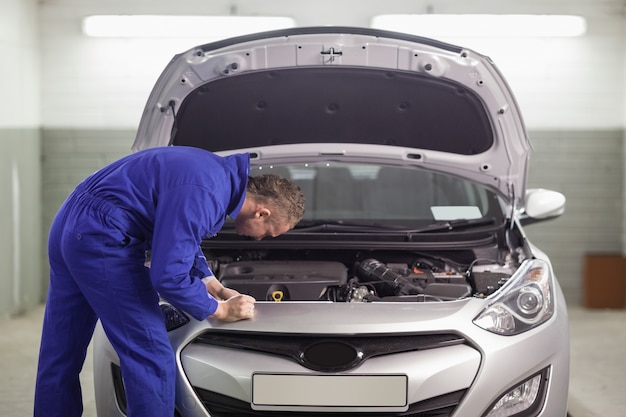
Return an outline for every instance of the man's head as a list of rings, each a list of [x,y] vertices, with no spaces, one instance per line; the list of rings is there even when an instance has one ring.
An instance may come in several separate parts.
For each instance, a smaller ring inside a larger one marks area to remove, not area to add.
[[[252,237],[259,240],[267,236],[275,237],[286,232],[294,227],[300,220],[304,213],[304,196],[300,188],[290,180],[273,174],[267,174],[254,177],[249,177],[246,195],[242,208],[235,220],[235,229],[238,234]]]

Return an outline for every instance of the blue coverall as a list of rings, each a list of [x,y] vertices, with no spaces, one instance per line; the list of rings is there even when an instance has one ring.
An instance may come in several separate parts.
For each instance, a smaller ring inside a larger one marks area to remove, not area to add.
[[[62,205],[52,225],[49,237],[50,284],[45,311],[36,385],[34,417],[73,417],[81,415],[83,409],[79,376],[96,322],[99,318],[108,338],[119,356],[126,389],[128,416],[172,417],[174,413],[175,379],[175,360],[158,303],[159,295],[200,321],[215,312],[218,302],[208,294],[204,283],[194,275],[212,275],[199,247],[202,239],[217,234],[228,215],[235,218],[243,205],[249,171],[249,154],[240,154],[221,157],[204,150],[188,147],[162,147],[141,151],[127,156],[94,173],[82,182]],[[151,268],[144,266],[146,250],[151,250]]]

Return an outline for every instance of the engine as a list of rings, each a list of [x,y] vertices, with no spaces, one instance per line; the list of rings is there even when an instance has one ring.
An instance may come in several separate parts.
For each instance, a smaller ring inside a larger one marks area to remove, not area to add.
[[[404,262],[392,261],[384,262],[372,257],[350,262],[331,260],[289,260],[255,259],[217,261],[212,264],[213,271],[219,270],[218,277],[223,285],[265,301],[321,301],[344,302],[400,302],[404,301],[421,302],[436,302],[457,300],[469,297],[485,297],[500,288],[513,273],[515,267],[490,260],[476,259],[464,268],[453,262],[435,262],[425,257]]]

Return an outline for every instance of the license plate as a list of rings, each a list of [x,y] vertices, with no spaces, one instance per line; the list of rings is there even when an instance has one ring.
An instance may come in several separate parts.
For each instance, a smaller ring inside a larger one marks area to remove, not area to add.
[[[252,405],[263,406],[357,407],[402,407],[407,405],[407,389],[408,379],[406,375],[317,375],[285,374],[254,374],[252,378]]]

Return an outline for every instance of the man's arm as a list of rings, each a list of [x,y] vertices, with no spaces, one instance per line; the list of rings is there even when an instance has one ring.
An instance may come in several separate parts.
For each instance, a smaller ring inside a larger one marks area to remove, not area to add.
[[[209,276],[202,278],[203,283],[204,283],[209,294],[211,294],[215,299],[220,300],[226,300],[232,297],[241,294],[237,291],[223,286],[215,276]]]

